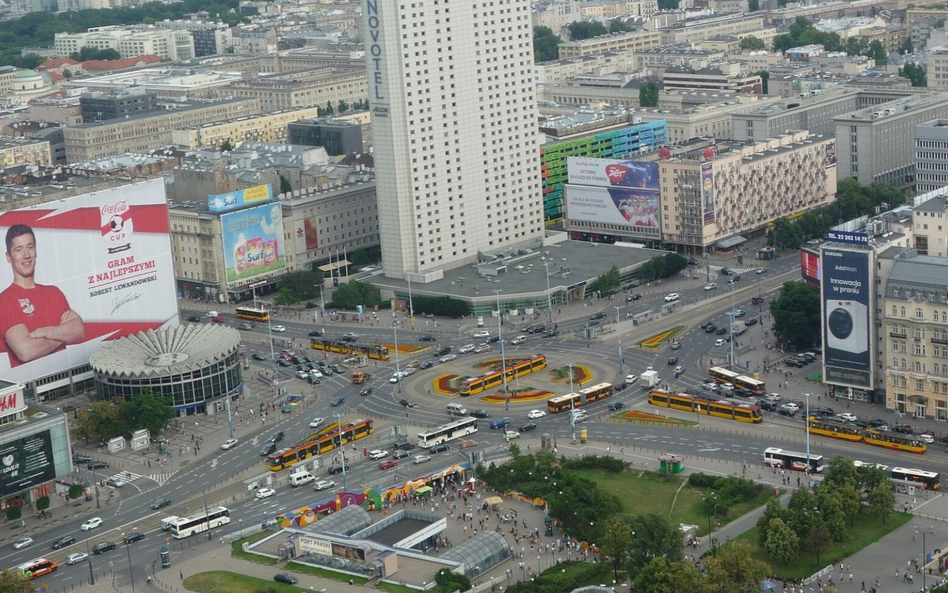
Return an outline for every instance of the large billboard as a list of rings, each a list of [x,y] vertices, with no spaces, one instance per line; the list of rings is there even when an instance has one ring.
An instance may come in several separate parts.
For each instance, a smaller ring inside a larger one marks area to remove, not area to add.
[[[823,248],[821,257],[822,285],[823,342],[824,380],[829,383],[862,388],[872,388],[871,317],[871,290],[870,273],[871,265],[869,252],[829,248]]]
[[[221,215],[222,235],[225,262],[226,280],[230,286],[260,275],[285,269],[286,265],[282,212],[282,204],[273,203]]]
[[[177,309],[167,207],[163,180],[158,179],[107,189],[0,214],[0,232],[5,237],[6,266],[0,265],[0,374],[5,380],[24,382],[87,364],[91,354],[105,342],[150,329],[177,324]]]
[[[0,495],[9,495],[50,481],[56,478],[50,430],[45,430],[27,437],[17,439],[0,445]]]
[[[658,163],[577,157],[568,157],[568,183],[572,184],[608,187],[621,187],[632,188],[655,192],[659,192],[659,168]]]
[[[658,229],[659,221],[659,202],[657,193],[627,188],[616,188],[567,185],[566,190],[566,204],[567,218],[576,221],[588,221],[629,226],[634,230]]]
[[[267,184],[221,194],[208,196],[208,206],[210,211],[214,213],[222,213],[264,203],[273,199],[273,195],[272,184]]]
[[[319,248],[319,239],[317,221],[316,217],[307,217],[296,223],[295,237],[297,254]]]
[[[700,177],[702,204],[703,202],[704,222],[706,225],[715,222],[715,195],[714,186],[713,163],[704,163],[701,167],[701,173]]]
[[[818,289],[821,283],[820,264],[819,254],[813,251],[806,249],[801,249],[801,269],[803,280],[808,284]]]

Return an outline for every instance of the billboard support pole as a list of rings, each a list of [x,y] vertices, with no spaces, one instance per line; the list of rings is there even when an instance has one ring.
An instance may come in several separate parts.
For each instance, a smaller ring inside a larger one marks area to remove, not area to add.
[[[734,324],[736,319],[735,314],[734,289],[737,284],[733,283],[731,285],[731,309],[729,317],[730,321],[730,365],[735,367],[734,352],[734,336],[733,332]]]
[[[393,311],[393,327],[395,351],[396,376],[396,380],[398,393],[402,393],[401,378],[398,351],[397,331],[398,321]],[[394,394],[394,388],[393,390],[393,396]]]
[[[622,348],[621,338],[620,315],[620,307],[615,305],[616,313],[616,326],[618,337],[618,361],[620,380],[623,373],[623,369],[624,365],[623,363]]]
[[[231,410],[231,401],[229,389],[228,374],[228,370],[226,367],[224,370],[225,396],[225,404],[228,417],[229,438],[234,438],[234,428]]]
[[[550,289],[549,270],[548,266],[552,262],[546,262],[543,264],[546,270],[546,277],[547,291],[548,305],[549,323],[553,323],[554,321],[552,310],[552,298]]]
[[[509,394],[507,382],[507,377],[505,357],[504,344],[502,336],[502,311],[500,305],[500,301],[499,296],[503,289],[496,289],[492,291],[495,293],[497,301],[498,323],[498,341],[500,345],[502,358],[502,374],[505,398],[505,410],[509,410]]]

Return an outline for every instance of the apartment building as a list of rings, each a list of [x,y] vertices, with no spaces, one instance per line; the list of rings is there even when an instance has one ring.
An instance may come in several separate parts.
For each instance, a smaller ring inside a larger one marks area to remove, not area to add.
[[[891,183],[897,187],[904,187],[914,182],[915,166],[915,130],[918,125],[934,119],[948,118],[948,93],[919,93],[876,107],[870,107],[839,117],[835,117],[839,176],[856,178],[862,185],[878,181]]]
[[[693,138],[704,137],[727,139],[732,137],[732,116],[750,110],[759,105],[765,105],[776,101],[777,99],[740,96],[730,100],[700,105],[688,108],[662,108],[658,109],[640,108],[635,110],[635,116],[646,122],[665,121],[669,143],[678,144]]]
[[[95,91],[81,94],[79,103],[82,113],[82,121],[86,123],[121,118],[142,113],[153,112],[159,109],[156,94],[147,92],[140,88],[133,88],[106,93]]]
[[[740,37],[744,35],[751,35],[764,28],[764,17],[756,13],[746,15],[738,13],[723,13],[710,16],[697,17],[684,20],[659,28],[661,45],[682,43],[689,42],[693,43],[719,36],[728,35]]]
[[[291,123],[287,126],[288,140],[290,144],[306,146],[320,146],[325,148],[328,155],[333,156],[362,153],[363,149],[362,127],[358,123],[332,118],[318,118],[320,119],[303,120]]]
[[[936,119],[917,125],[915,129],[915,182],[917,194],[924,194],[948,186],[948,119]]]
[[[225,142],[229,142],[232,147],[242,141],[256,141],[272,143],[286,143],[288,139],[288,125],[293,122],[318,116],[317,107],[306,108],[244,116],[232,120],[193,125],[171,131],[171,140],[173,144],[192,150],[199,148],[219,148]]]
[[[566,26],[573,22],[582,20],[581,3],[577,0],[563,0],[547,2],[534,3],[531,14],[532,27],[548,27],[556,34],[561,28]]]
[[[631,32],[615,33],[581,40],[562,43],[559,47],[560,58],[570,58],[605,52],[633,51],[655,47],[659,45],[661,36],[658,31],[629,31]]]
[[[49,141],[30,138],[0,135],[0,171],[21,165],[38,166],[49,166],[53,164],[52,154]]]
[[[226,88],[216,89],[216,96],[221,97],[235,95],[258,99],[264,112],[314,107],[324,107],[330,103],[335,109],[340,101],[345,101],[350,104],[367,98],[367,79],[365,69],[355,70],[348,68],[320,67],[307,70],[261,75],[257,79],[236,81]]]
[[[193,40],[195,57],[211,56],[222,54],[233,45],[233,40],[230,27],[224,23],[184,20],[165,20],[154,23],[154,28],[186,31],[190,33]]]
[[[928,88],[934,90],[948,90],[948,47],[944,46],[932,48],[928,54],[927,74],[928,78]]]
[[[114,49],[124,58],[147,55],[157,55],[163,59],[174,61],[188,60],[194,57],[194,44],[192,36],[189,31],[157,29],[149,26],[126,27],[117,25],[91,28],[85,33],[56,33],[54,41],[55,51],[62,57],[79,52],[84,46],[96,49]]]
[[[562,84],[575,77],[588,73],[600,74],[618,71],[627,71],[634,68],[635,52],[624,51],[622,52],[607,52],[538,63],[534,65],[537,84]]]
[[[713,92],[761,94],[763,85],[761,76],[757,74],[745,74],[740,72],[740,68],[729,68],[727,64],[699,69],[683,67],[674,67],[665,69],[661,76],[664,90],[668,92],[686,90]]]
[[[70,162],[90,160],[127,153],[143,153],[171,143],[172,130],[203,123],[237,118],[244,115],[254,115],[260,113],[260,103],[258,99],[238,98],[216,102],[200,103],[180,107],[174,110],[146,113],[124,119],[111,120],[82,124],[65,128],[64,133],[68,158]]]
[[[936,29],[935,25],[941,23],[943,28],[945,20],[948,16],[948,10],[942,9],[910,9],[906,11],[905,23],[908,28],[908,36],[911,41],[915,51],[920,51],[926,48],[934,30]]]
[[[722,141],[710,147],[680,154],[673,158],[659,161],[662,240],[685,254],[703,254],[710,247],[726,239],[761,232],[774,220],[811,210],[835,200],[837,179],[833,156],[835,141],[831,138],[810,135],[806,132],[793,132],[761,142]]]
[[[667,45],[660,45],[655,47],[642,49],[634,52],[634,69],[640,71],[659,66],[686,66],[696,68],[703,68],[714,62],[724,59],[726,55],[724,51],[698,48],[691,43],[678,43]]]
[[[912,209],[913,241],[914,246],[920,255],[928,255],[941,258],[948,257],[948,199],[943,195],[926,200]],[[919,197],[924,199],[924,195]]]

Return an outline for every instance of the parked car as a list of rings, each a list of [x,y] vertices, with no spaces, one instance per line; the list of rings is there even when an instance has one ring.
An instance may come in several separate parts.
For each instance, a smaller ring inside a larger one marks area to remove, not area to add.
[[[912,434],[913,430],[911,426],[907,424],[900,424],[892,427],[893,431],[904,434]]]
[[[777,410],[780,414],[793,417],[799,411],[799,407],[796,404],[788,402],[789,403],[782,404]]]
[[[288,573],[277,573],[273,578],[276,582],[293,585],[297,584],[299,580],[295,576]]]
[[[854,422],[858,419],[856,415],[849,412],[844,412],[837,414],[837,417],[847,422]]]

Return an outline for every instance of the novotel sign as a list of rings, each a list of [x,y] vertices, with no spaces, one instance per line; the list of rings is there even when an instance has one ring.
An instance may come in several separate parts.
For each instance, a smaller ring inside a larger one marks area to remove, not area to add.
[[[368,17],[367,22],[369,34],[369,48],[370,60],[372,64],[371,71],[371,85],[373,90],[372,97],[374,101],[385,101],[386,99],[382,91],[383,76],[381,62],[382,48],[380,42],[381,33],[378,7],[381,0],[366,0],[366,13]]]

